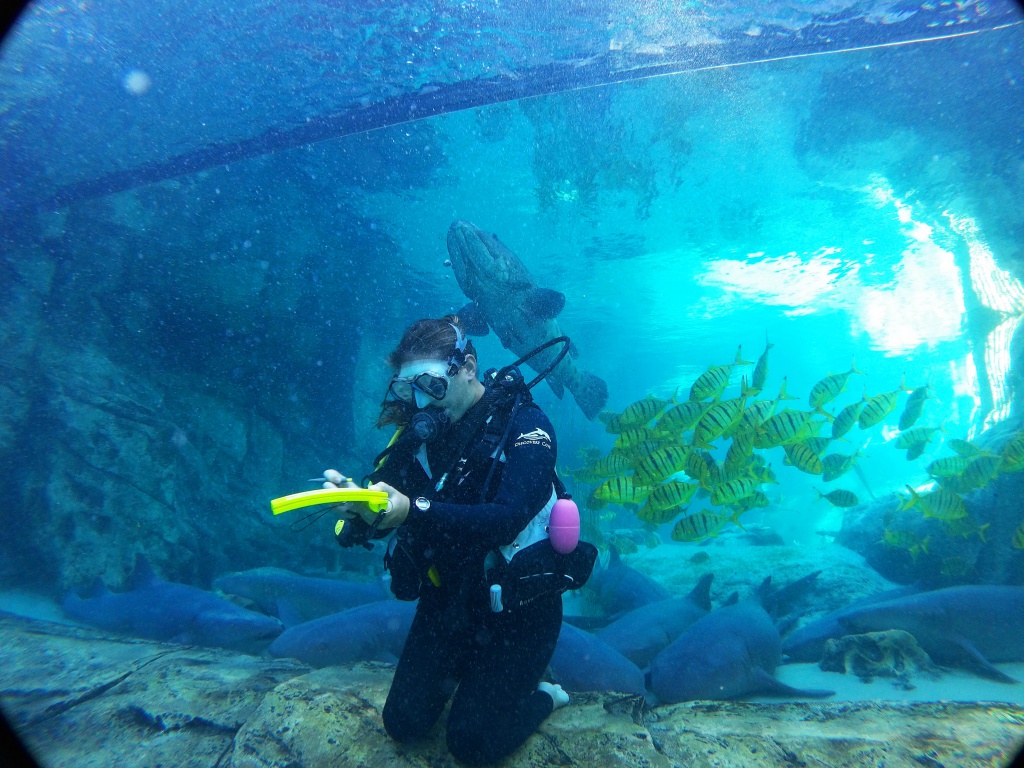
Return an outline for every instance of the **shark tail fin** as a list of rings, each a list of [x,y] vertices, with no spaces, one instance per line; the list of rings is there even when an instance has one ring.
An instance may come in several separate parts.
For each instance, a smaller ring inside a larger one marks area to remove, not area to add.
[[[593,420],[605,405],[608,397],[608,389],[605,381],[590,372],[580,371],[580,383],[572,391],[575,400],[588,419]]]

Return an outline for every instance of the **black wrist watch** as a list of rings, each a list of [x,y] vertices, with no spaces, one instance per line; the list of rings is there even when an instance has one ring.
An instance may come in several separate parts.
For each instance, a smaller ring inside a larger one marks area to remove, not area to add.
[[[415,498],[413,503],[418,510],[425,512],[429,510],[431,506],[430,500],[422,496]]]

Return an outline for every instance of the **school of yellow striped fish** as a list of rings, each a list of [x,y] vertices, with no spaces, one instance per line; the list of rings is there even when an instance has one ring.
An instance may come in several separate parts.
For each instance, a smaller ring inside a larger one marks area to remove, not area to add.
[[[767,341],[756,364],[743,359],[741,346],[731,363],[711,366],[695,380],[685,401],[678,390],[669,401],[650,396],[629,405],[620,413],[606,411],[598,415],[608,432],[617,436],[612,450],[606,455],[596,449],[587,449],[585,466],[568,473],[578,482],[594,486],[586,505],[595,510],[612,503],[631,508],[649,528],[673,522],[672,539],[691,543],[716,536],[730,524],[742,527],[742,514],[771,504],[762,487],[778,481],[764,452],[781,447],[784,463],[830,484],[855,467],[861,453],[828,452],[831,441],[844,440],[854,427],[867,431],[883,423],[897,409],[901,393],[909,393],[898,421],[899,431],[894,444],[911,460],[918,458],[942,427],[918,426],[931,388],[927,384],[911,389],[902,379],[896,389],[869,397],[866,390],[860,400],[832,412],[825,409],[845,391],[851,376],[864,374],[853,364],[848,371],[824,377],[810,388],[807,410],[781,405],[798,399],[787,393],[785,377],[775,398],[759,399],[768,378],[769,353],[774,345]],[[926,517],[940,520],[950,535],[984,537],[986,525],[979,526],[969,518],[962,495],[985,486],[1001,472],[1024,471],[1024,432],[1017,432],[998,454],[989,453],[966,441],[952,439],[944,442],[956,455],[935,460],[926,468],[938,487],[922,494],[907,485],[909,495],[897,509],[918,509]],[[883,543],[908,551],[913,558],[927,551],[928,539],[920,540],[912,532],[884,530]],[[844,509],[860,503],[851,490],[837,489],[825,492],[815,488],[819,498]],[[724,398],[733,370],[754,365],[750,380],[743,376],[738,397]],[[688,509],[695,498],[707,498],[711,508],[690,513]],[[1012,546],[1024,550],[1024,524],[1013,534]],[[710,453],[725,443],[730,441],[723,462]],[[820,435],[830,425],[830,436]]]

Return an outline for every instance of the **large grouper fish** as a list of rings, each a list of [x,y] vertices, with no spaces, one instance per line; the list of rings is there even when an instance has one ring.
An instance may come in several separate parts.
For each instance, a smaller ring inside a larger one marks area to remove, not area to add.
[[[463,326],[470,335],[486,335],[492,328],[504,347],[521,357],[548,341],[563,334],[555,319],[566,303],[563,293],[537,286],[519,258],[493,234],[464,221],[454,221],[449,228],[447,242],[451,265],[461,289],[471,303],[457,313]],[[604,406],[608,395],[606,383],[595,375],[578,369],[573,360],[579,354],[573,345],[569,354],[547,375],[546,380],[558,398],[568,389],[588,419],[593,419]],[[541,372],[553,361],[560,349],[557,345],[531,358],[527,363],[536,371]]]

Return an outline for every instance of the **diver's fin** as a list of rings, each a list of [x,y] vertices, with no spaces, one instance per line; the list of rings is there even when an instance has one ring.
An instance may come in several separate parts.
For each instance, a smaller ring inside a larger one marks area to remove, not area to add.
[[[549,320],[554,318],[563,310],[565,303],[565,296],[561,292],[543,288],[532,288],[526,292],[523,301],[523,308],[540,320]]]
[[[481,336],[487,335],[489,331],[486,314],[479,304],[472,302],[463,307],[456,313],[460,323],[465,332],[470,335]]]

